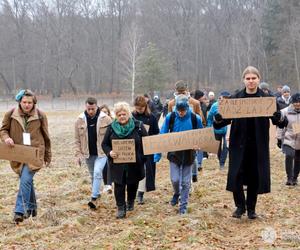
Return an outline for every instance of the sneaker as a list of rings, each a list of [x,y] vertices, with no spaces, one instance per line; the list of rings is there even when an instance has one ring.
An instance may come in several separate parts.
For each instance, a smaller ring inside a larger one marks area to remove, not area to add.
[[[16,224],[20,224],[18,223],[23,222],[24,218],[22,213],[20,213],[16,212],[13,219]]]
[[[105,185],[103,189],[103,192],[106,193],[111,194],[112,192],[112,186],[110,185]]]
[[[30,216],[35,217],[37,216],[37,210],[35,209],[31,210],[27,210],[27,211],[23,216],[24,219],[28,219]]]
[[[187,213],[187,209],[179,209],[179,214],[182,215],[186,214]]]
[[[198,181],[197,176],[198,175],[193,175],[192,178],[192,182],[197,182]]]
[[[178,204],[179,198],[179,194],[174,194],[170,202],[171,205],[174,206]]]
[[[242,216],[246,211],[244,208],[238,208],[233,212],[232,217],[237,218],[241,218]]]
[[[89,205],[90,209],[95,210],[97,209],[97,198],[93,198],[88,202],[88,207]]]

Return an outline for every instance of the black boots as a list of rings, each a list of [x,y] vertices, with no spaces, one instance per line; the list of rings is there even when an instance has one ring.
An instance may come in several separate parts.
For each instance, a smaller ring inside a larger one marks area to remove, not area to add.
[[[127,211],[133,211],[134,209],[134,200],[130,200],[132,201],[127,201]]]
[[[144,197],[143,199],[144,192],[140,192],[140,190],[137,195],[137,200],[139,205],[145,204],[144,203]]]
[[[256,219],[258,217],[256,213],[255,214],[255,210],[247,210],[247,215],[249,219]]]
[[[241,218],[243,214],[245,214],[246,211],[245,208],[241,208],[239,207],[233,212],[232,217],[237,218]]]
[[[21,213],[16,212],[14,216],[14,219],[13,219],[16,224],[20,224],[18,223],[23,222],[24,219],[24,215]]]
[[[117,219],[121,219],[126,217],[126,205],[121,205],[123,206],[118,206],[117,214],[116,217]]]

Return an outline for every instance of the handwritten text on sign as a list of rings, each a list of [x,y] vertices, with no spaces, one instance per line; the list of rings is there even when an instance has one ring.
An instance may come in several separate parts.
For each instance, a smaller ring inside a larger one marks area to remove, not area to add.
[[[15,144],[13,147],[11,147],[3,143],[0,143],[0,159],[6,159],[4,160],[14,161],[22,163],[26,163],[38,166],[41,164],[39,156],[39,149],[35,147],[20,145]]]
[[[276,101],[275,97],[256,97],[254,98],[246,98],[226,99],[220,100],[218,109],[223,118],[236,118],[257,117],[265,117],[272,116],[276,109]]]
[[[300,123],[292,123],[293,133],[296,134],[300,133]]]
[[[112,149],[116,154],[117,152],[118,157],[114,159],[113,160],[114,163],[127,163],[136,162],[135,143],[134,139],[124,139],[122,140],[112,140]]]
[[[183,150],[192,149],[196,146],[202,150],[209,152],[216,153],[218,152],[219,142],[215,140],[214,132],[212,128],[207,128],[203,129],[189,130],[187,131],[170,133],[158,135],[148,136],[142,138],[143,142],[143,146],[144,154],[147,155],[157,153],[177,151]]]

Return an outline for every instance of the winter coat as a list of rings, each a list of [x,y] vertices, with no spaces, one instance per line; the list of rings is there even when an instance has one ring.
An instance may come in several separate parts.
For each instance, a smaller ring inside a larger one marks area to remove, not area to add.
[[[290,96],[288,100],[287,103],[281,95],[280,97],[279,97],[276,99],[277,103],[278,107],[279,105],[279,110],[281,110],[287,107],[291,104],[291,98]]]
[[[140,121],[135,120],[135,127],[131,134],[124,138],[119,138],[110,125],[107,129],[104,138],[102,142],[102,148],[108,158],[110,166],[111,174],[112,181],[118,184],[123,184],[123,175],[126,174],[126,184],[132,184],[137,183],[145,177],[144,163],[146,162],[146,158],[143,153],[142,137],[147,136],[147,132],[145,128]],[[111,158],[110,153],[112,149],[112,140],[116,139],[118,140],[123,139],[134,139],[135,143],[136,163],[113,163],[113,159]]]
[[[300,113],[295,111],[294,107],[291,103],[291,105],[281,110],[282,116],[287,118],[288,122],[288,126],[282,129],[278,129],[277,139],[282,140],[282,145],[287,145],[291,147],[296,150],[300,150],[300,134],[295,134],[293,131],[292,124],[295,123],[300,123]]]
[[[154,100],[152,104],[151,110],[152,114],[156,117],[157,121],[159,121],[159,119],[163,110],[163,105],[160,100]]]
[[[168,155],[168,160],[176,164],[177,165],[189,166],[194,162],[195,158],[196,155],[194,150],[180,150],[182,151],[169,152]],[[184,117],[180,117],[178,113],[178,112],[175,111],[175,118],[172,132],[179,132],[183,131],[192,130],[193,128],[191,117],[192,112],[189,109]],[[166,117],[163,124],[161,129],[160,134],[164,134],[169,132],[169,130],[170,118],[172,113],[169,113]],[[195,128],[203,128],[203,125],[201,119],[199,115],[196,115],[197,123],[197,127]]]
[[[197,100],[191,97],[189,99],[189,104],[192,109],[192,111],[196,114],[197,114],[201,117],[202,123],[205,128],[206,124],[206,120],[204,116],[200,107],[200,102]],[[175,105],[176,104],[175,99],[173,99],[168,102],[168,111],[169,113],[173,111],[174,111]]]
[[[27,128],[25,131],[24,120],[24,114],[22,110],[18,107],[8,112],[4,116],[0,132],[1,141],[4,142],[9,136],[13,140],[15,144],[23,144],[23,132],[30,133],[31,146],[39,148],[40,165],[36,165],[28,164],[29,169],[32,171],[36,171],[42,168],[44,162],[51,163],[51,144],[49,136],[48,127],[48,122],[45,113],[35,108],[31,111],[29,115]],[[10,164],[12,168],[16,173],[20,175],[24,163],[14,162],[16,161],[11,161]]]
[[[76,122],[75,123],[75,157],[88,158],[89,156],[88,136],[87,119],[87,118],[84,112],[79,115],[79,116]],[[97,145],[98,157],[103,156],[105,155],[102,149],[101,144],[107,128],[111,123],[112,119],[103,112],[100,112],[97,122]]]
[[[146,158],[147,158],[146,163],[146,190],[147,192],[155,190],[155,181],[156,167],[156,163],[154,162],[153,155],[147,155]],[[133,117],[137,120],[142,121],[144,125],[145,124],[149,126],[148,134],[149,136],[158,134],[159,130],[158,123],[154,115],[150,114],[151,115],[139,114],[133,111]]]
[[[247,151],[245,150],[247,146],[247,118],[240,118],[238,119],[224,119],[219,123],[214,122],[214,128],[218,129],[231,123],[229,155],[229,166],[226,189],[233,192],[238,191],[238,178],[241,168],[245,169],[249,166],[243,166],[243,160],[248,158]],[[270,167],[269,144],[269,117],[254,117],[255,129],[256,153],[258,178],[257,183],[258,188],[257,192],[258,194],[270,192]],[[246,88],[231,97],[232,98],[246,98]],[[269,96],[259,89],[254,97],[264,97]],[[273,120],[272,118],[273,125],[279,125]]]
[[[219,103],[217,102],[215,102],[212,106],[208,114],[207,121],[207,127],[212,127],[213,125],[214,117],[218,112],[218,107]],[[225,126],[219,129],[214,129],[214,133],[220,135],[225,135],[227,132],[227,126]]]

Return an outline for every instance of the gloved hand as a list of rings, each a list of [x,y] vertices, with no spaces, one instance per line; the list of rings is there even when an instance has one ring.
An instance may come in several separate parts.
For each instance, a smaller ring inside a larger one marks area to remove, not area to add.
[[[154,162],[156,163],[160,161],[161,157],[161,153],[156,153],[158,154],[154,154]]]
[[[220,123],[223,119],[223,118],[221,114],[217,113],[214,117],[215,121],[218,123]]]
[[[278,139],[277,139],[277,144],[278,148],[280,148],[281,150],[282,144],[282,140]]]
[[[277,111],[273,113],[273,117],[272,117],[274,122],[278,123],[281,119],[281,112],[279,111]]]

